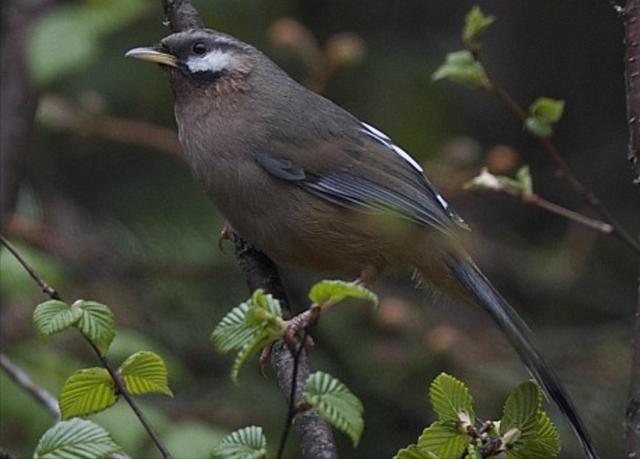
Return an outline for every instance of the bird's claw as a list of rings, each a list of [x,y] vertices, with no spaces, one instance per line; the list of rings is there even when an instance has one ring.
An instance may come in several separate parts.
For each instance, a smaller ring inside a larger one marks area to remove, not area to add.
[[[287,346],[291,352],[296,352],[299,341],[301,335],[301,331],[317,323],[321,310],[316,306],[294,317],[286,322],[286,330],[283,338]],[[310,335],[306,334],[304,345],[305,349],[309,350],[314,347],[314,342]]]
[[[220,251],[223,251],[223,241],[235,241],[235,232],[233,228],[226,222],[220,233],[218,240],[218,247]]]
[[[275,343],[271,343],[262,349],[259,360],[259,367],[261,375],[266,378],[267,377],[266,372],[266,368],[272,354],[273,347]]]

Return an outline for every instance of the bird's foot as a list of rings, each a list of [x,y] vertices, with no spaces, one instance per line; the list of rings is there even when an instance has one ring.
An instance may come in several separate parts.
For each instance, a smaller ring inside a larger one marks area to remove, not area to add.
[[[353,283],[356,285],[362,286],[364,287],[373,283],[380,273],[378,269],[372,265],[367,265],[361,272],[359,276]]]
[[[314,342],[310,335],[301,333],[302,331],[316,324],[318,320],[321,310],[317,305],[308,310],[294,317],[286,322],[286,330],[283,338],[287,346],[291,352],[295,352],[302,336],[305,336],[305,340],[303,344],[308,351],[314,347]]]
[[[223,241],[235,241],[236,234],[233,228],[229,223],[225,223],[220,233],[218,240],[218,247],[220,251],[223,251]]]

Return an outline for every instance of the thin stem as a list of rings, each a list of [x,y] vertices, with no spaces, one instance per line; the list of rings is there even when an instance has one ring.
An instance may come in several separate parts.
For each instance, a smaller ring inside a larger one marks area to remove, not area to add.
[[[511,196],[521,199],[524,203],[538,207],[547,211],[605,234],[610,235],[614,230],[613,226],[600,220],[593,219],[549,201],[532,192],[525,193],[520,190],[508,187],[504,187],[499,189],[495,189],[498,192],[502,192]],[[490,191],[494,189],[489,188]]]
[[[103,366],[109,373],[119,393],[121,393],[147,432],[150,438],[162,455],[163,459],[171,459],[171,456],[146,418],[137,403],[129,393],[116,372],[106,358],[101,353],[91,340],[82,334],[97,356]],[[53,299],[62,301],[61,297],[56,290],[47,284],[35,271],[11,244],[0,234],[0,243],[7,248],[10,252],[41,288],[43,292]]]
[[[608,209],[593,192],[580,182],[578,178],[574,175],[557,146],[551,139],[536,137],[543,150],[555,165],[557,175],[568,183],[583,199],[593,210],[599,214],[604,221],[613,227],[613,231],[609,233],[624,242],[636,252],[640,254],[640,244],[618,221],[611,213]],[[497,96],[520,123],[523,125],[527,118],[527,112],[485,69],[489,83],[483,87],[488,92]],[[477,61],[481,62],[477,53],[473,53]]]
[[[13,363],[5,354],[0,353],[0,366],[9,377],[18,385],[49,411],[56,421],[60,421],[60,412],[56,398],[51,395],[47,390],[35,384],[27,374]]]
[[[613,226],[605,222],[587,217],[581,214],[546,200],[540,197],[536,193],[531,193],[524,198],[524,201],[572,221],[588,227],[607,235],[611,234],[614,230]]]
[[[294,356],[293,366],[291,380],[291,387],[287,415],[277,455],[276,456],[277,459],[282,459],[291,425],[296,414],[295,397],[297,387],[298,371],[300,359],[304,348],[308,333],[309,332],[305,329],[303,333],[297,350]]]
[[[94,351],[103,366],[108,372],[113,380],[117,390],[125,399],[130,406],[136,416],[147,432],[150,438],[165,459],[171,459],[171,455],[164,445],[162,443],[158,435],[153,428],[136,402],[126,388],[122,380],[109,362],[106,357],[102,355],[98,349],[91,341],[87,339],[88,343]]]
[[[7,240],[5,237],[0,234],[0,242],[14,257],[28,273],[33,280],[39,285],[43,292],[51,298],[57,300],[61,300],[61,298],[56,290],[43,280],[28,263]]]

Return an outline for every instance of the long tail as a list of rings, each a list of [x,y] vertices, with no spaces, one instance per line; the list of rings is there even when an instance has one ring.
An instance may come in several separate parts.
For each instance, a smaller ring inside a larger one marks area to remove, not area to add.
[[[569,421],[583,448],[587,459],[598,459],[599,457],[593,446],[590,436],[572,401],[562,386],[556,374],[546,362],[534,344],[531,333],[523,320],[518,314],[497,291],[490,282],[470,259],[461,259],[452,256],[447,259],[447,264],[461,284],[469,290],[477,302],[485,308],[507,337],[509,341],[535,378]]]

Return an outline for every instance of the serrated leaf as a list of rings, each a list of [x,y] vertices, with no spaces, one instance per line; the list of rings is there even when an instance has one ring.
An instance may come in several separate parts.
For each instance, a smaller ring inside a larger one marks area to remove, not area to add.
[[[82,310],[75,306],[71,306],[61,301],[55,300],[51,300],[39,304],[35,309],[33,315],[33,323],[40,334],[47,337],[64,330],[75,324],[82,315]]]
[[[59,395],[59,404],[63,420],[78,416],[82,416],[101,411],[115,404],[118,398],[116,394],[113,380],[106,369],[95,367],[76,371],[72,376],[67,379]]]
[[[533,381],[529,381],[517,386],[509,395],[505,403],[503,411],[503,416],[500,423],[500,429],[503,434],[514,428],[519,430],[520,434],[515,443],[521,443],[533,437],[536,433],[541,406],[541,391],[539,386]]]
[[[33,459],[103,459],[121,451],[120,447],[112,440],[108,432],[97,424],[87,420],[75,419],[59,422],[45,432],[39,441]]]
[[[434,454],[423,450],[421,450],[417,445],[413,444],[402,449],[397,452],[393,459],[437,459]]]
[[[447,374],[441,373],[432,383],[429,389],[429,398],[431,406],[438,416],[440,421],[451,421],[458,422],[467,420],[471,422],[475,421],[475,415],[473,407],[473,399],[466,386],[462,382]]]
[[[355,298],[369,300],[377,307],[379,302],[378,296],[374,293],[363,286],[350,282],[335,280],[324,280],[315,284],[309,292],[309,297],[314,304],[321,305],[328,302],[335,303],[339,302],[347,298]]]
[[[247,325],[245,321],[247,313],[250,307],[250,301],[241,304],[227,313],[213,331],[211,338],[217,350],[222,353],[226,353],[235,350],[241,349],[251,342],[257,331],[257,327]]]
[[[213,343],[220,352],[228,352],[232,350],[239,350],[234,361],[231,372],[232,382],[237,383],[238,374],[243,364],[262,348],[267,346],[284,335],[287,326],[281,316],[282,314],[279,302],[270,295],[265,294],[263,290],[258,289],[252,296],[250,300],[238,306],[228,313],[216,327],[211,336]]]
[[[253,337],[253,340],[251,341],[241,349],[236,356],[230,373],[231,379],[234,384],[238,384],[238,378],[241,367],[254,355],[263,348],[270,344],[275,339],[266,329]]]
[[[560,450],[560,439],[558,431],[546,413],[540,411],[535,434],[531,439],[521,442],[516,442],[511,448],[507,449],[507,455],[508,459],[552,459],[558,457]]]
[[[275,316],[282,317],[282,313],[281,309],[280,302],[276,299],[270,294],[266,294],[263,289],[257,289],[253,294],[251,299],[253,305],[266,310],[271,314]]]
[[[251,426],[235,431],[225,438],[213,449],[211,455],[212,459],[262,459],[266,458],[267,446],[267,442],[261,427],[255,426]]]
[[[475,60],[472,54],[467,50],[463,50],[455,52],[448,53],[445,59],[445,63],[440,66],[432,75],[432,79],[436,81],[443,79],[472,87],[479,87],[488,84],[488,79],[482,64]]]
[[[115,336],[115,318],[109,307],[103,304],[93,301],[88,301],[80,300],[73,304],[81,308],[83,314],[77,324],[83,335],[93,343],[103,356],[106,354],[112,341]]]
[[[155,392],[164,394],[170,396],[174,396],[168,385],[168,373],[164,362],[161,357],[154,353],[149,351],[140,351],[130,356],[123,362],[118,371],[124,381],[126,388],[130,393],[135,395]]]
[[[495,21],[495,17],[484,15],[477,4],[468,12],[465,18],[465,25],[463,31],[463,42],[468,49],[475,50],[479,50],[481,46],[479,39],[486,29]]]
[[[335,427],[348,435],[352,440],[354,447],[358,444],[364,428],[364,422],[362,416],[364,409],[360,401],[341,381],[329,374],[318,371],[308,377],[305,383],[303,391],[303,397],[319,414]]]
[[[540,97],[533,102],[529,108],[529,113],[532,117],[552,123],[556,123],[561,119],[564,109],[565,103],[564,101],[545,97]]]
[[[418,439],[417,446],[421,449],[432,453],[436,455],[438,459],[459,459],[464,452],[466,451],[470,441],[469,437],[458,429],[455,424],[436,421],[430,426],[426,428]]]

